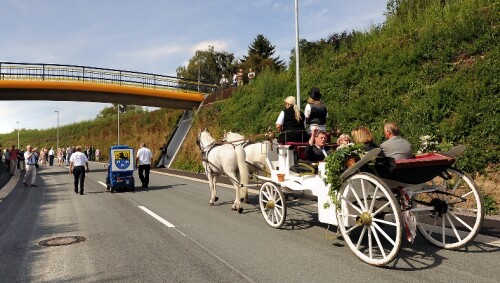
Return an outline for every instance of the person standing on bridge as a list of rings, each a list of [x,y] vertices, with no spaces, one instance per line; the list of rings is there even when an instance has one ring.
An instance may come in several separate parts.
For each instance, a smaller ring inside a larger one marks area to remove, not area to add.
[[[85,171],[89,172],[88,159],[86,155],[82,153],[82,146],[75,146],[75,152],[71,155],[70,160],[70,166],[69,170],[70,174],[73,174],[74,178],[74,192],[78,194],[78,186],[80,189],[79,194],[84,196],[84,187]],[[86,166],[86,171],[85,169]]]
[[[220,85],[222,90],[225,90],[227,88],[229,80],[228,82],[228,78],[225,77],[225,74],[222,74],[222,76],[220,80]]]
[[[141,143],[140,148],[137,152],[136,157],[136,166],[138,167],[139,171],[139,177],[141,181],[142,185],[142,188],[148,189],[149,179],[149,177],[151,166],[153,159],[153,155],[150,149],[147,148],[145,143]]]

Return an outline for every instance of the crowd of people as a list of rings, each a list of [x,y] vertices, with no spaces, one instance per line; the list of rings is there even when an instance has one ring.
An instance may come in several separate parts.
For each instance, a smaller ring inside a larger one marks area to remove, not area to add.
[[[30,145],[26,146],[26,150],[24,150],[22,145],[17,148],[14,144],[9,148],[5,149],[0,157],[0,162],[4,163],[7,171],[14,177],[17,168],[21,172],[25,172],[23,179],[23,184],[26,186],[36,186],[36,173],[38,167],[52,166],[56,165],[58,166],[72,166],[72,158],[76,153],[84,155],[87,161],[100,161],[101,152],[98,147],[94,150],[94,146],[87,146],[83,150],[81,146],[69,146],[65,148],[44,147],[39,149]],[[78,175],[79,181],[85,177]],[[27,182],[29,177],[31,177],[31,182]],[[70,171],[73,175],[73,170],[71,167]],[[81,191],[83,194],[83,189]]]
[[[89,172],[89,161],[101,161],[101,152],[99,148],[94,149],[94,146],[69,146],[65,148],[60,148],[54,149],[54,147],[49,148],[45,147],[40,150],[30,145],[26,146],[26,151],[13,145],[9,148],[4,150],[0,158],[0,163],[4,158],[4,163],[7,171],[14,177],[17,168],[20,172],[24,172],[24,176],[21,176],[23,185],[27,187],[36,187],[37,168],[41,166],[54,166],[55,163],[58,166],[69,166],[69,173],[74,176],[74,192],[81,195],[84,195],[84,183],[86,172]],[[141,143],[136,155],[136,165],[138,169],[138,173],[142,184],[142,188],[148,189],[150,169],[153,163],[153,155],[143,142]],[[164,165],[169,157],[167,153],[167,146],[165,143],[161,149],[160,164]]]
[[[221,80],[220,78],[219,83],[221,87],[221,89],[225,90],[226,89],[231,85],[236,88],[236,87],[240,87],[244,85],[244,83],[245,73],[243,69],[239,69],[233,73],[232,81],[230,85],[230,83],[229,78],[224,74],[221,75]],[[246,74],[248,84],[252,84],[256,77],[256,73],[251,67]]]
[[[279,143],[295,142],[303,142],[307,141],[306,150],[307,160],[315,162],[324,160],[332,149],[328,144],[330,136],[326,131],[326,123],[328,115],[328,111],[326,106],[321,100],[322,95],[319,88],[313,87],[310,91],[307,103],[303,113],[298,107],[294,96],[289,96],[284,99],[284,108],[280,113],[276,121],[276,129],[279,133],[278,140]],[[413,155],[410,143],[400,136],[400,131],[398,125],[393,122],[384,123],[384,135],[387,140],[378,146],[374,143],[373,135],[367,127],[362,126],[352,130],[351,133],[352,137],[346,133],[340,135],[336,141],[338,148],[342,148],[342,145],[351,143],[362,144],[365,151],[369,151],[375,148],[380,147],[381,151],[380,157],[387,157],[397,159],[413,158]]]

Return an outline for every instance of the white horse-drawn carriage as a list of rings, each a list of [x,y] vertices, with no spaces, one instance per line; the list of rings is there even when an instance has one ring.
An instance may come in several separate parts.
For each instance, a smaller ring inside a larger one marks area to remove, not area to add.
[[[483,199],[472,178],[452,166],[455,157],[465,150],[465,146],[459,146],[446,153],[435,153],[422,155],[415,158],[393,161],[390,167],[390,173],[378,174],[376,170],[369,173],[364,170],[366,164],[374,159],[379,153],[381,149],[373,149],[340,176],[343,181],[340,189],[336,194],[337,203],[333,203],[330,194],[330,185],[325,184],[325,162],[319,162],[315,171],[300,173],[291,171],[306,144],[302,143],[279,144],[269,141],[248,144],[245,148],[248,170],[260,181],[259,206],[265,220],[271,227],[280,228],[285,222],[287,214],[287,193],[308,193],[317,197],[318,217],[320,222],[338,226],[343,239],[359,259],[367,263],[378,266],[387,265],[395,259],[401,247],[403,238],[413,241],[417,229],[427,241],[443,249],[458,249],[472,241],[478,233],[484,218],[484,210]],[[245,146],[241,144],[242,136],[232,133],[227,135],[227,141],[234,141],[234,147]]]

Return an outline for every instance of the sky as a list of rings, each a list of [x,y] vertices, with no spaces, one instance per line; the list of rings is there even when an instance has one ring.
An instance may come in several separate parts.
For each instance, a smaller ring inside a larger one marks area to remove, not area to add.
[[[49,63],[98,67],[175,76],[177,67],[185,65],[197,50],[206,50],[210,44],[215,50],[229,52],[240,58],[247,54],[249,47],[258,34],[263,34],[276,48],[275,55],[288,62],[290,53],[295,46],[295,0],[257,0],[247,1],[225,0],[73,0],[0,0],[0,61],[23,63]],[[299,20],[299,38],[311,41],[323,39],[334,33],[355,30],[367,30],[373,25],[384,23],[387,0],[298,0]],[[0,100],[0,134],[25,129],[44,129],[56,127],[58,118],[60,126],[95,118],[100,111],[112,104],[100,103],[43,101],[4,101]]]

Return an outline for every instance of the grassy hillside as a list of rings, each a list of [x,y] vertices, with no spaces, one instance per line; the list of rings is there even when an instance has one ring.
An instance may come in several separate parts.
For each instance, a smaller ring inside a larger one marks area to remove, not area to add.
[[[166,142],[177,124],[179,118],[184,111],[168,109],[163,109],[151,112],[129,113],[120,114],[120,143],[136,148],[138,148],[140,142],[145,142],[155,155],[155,159],[160,157],[158,149]],[[102,157],[106,160],[108,157],[110,147],[117,144],[117,116],[101,118],[91,121],[86,121],[63,126],[59,127],[59,143],[60,147],[66,147],[72,145],[92,146],[100,149],[102,153]],[[44,147],[56,147],[57,138],[57,128],[53,128],[45,130],[27,130],[21,129],[20,140],[20,144],[25,146],[30,144],[40,149]],[[17,144],[17,130],[9,134],[0,135],[0,145],[5,148],[12,144]]]

